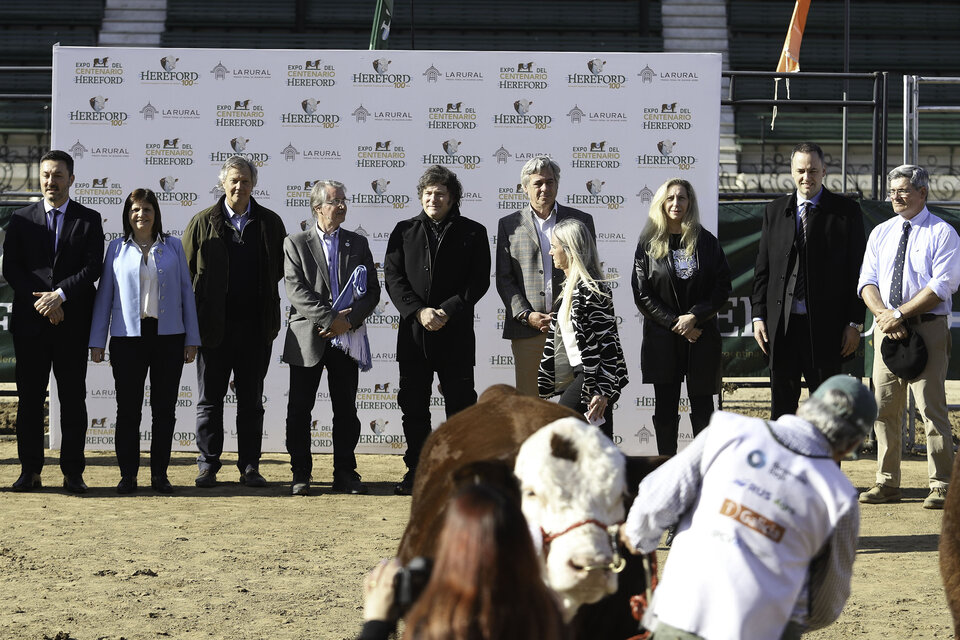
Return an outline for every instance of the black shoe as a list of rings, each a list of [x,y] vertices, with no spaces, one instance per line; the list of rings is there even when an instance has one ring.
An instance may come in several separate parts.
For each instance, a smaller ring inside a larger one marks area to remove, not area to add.
[[[203,488],[213,488],[216,484],[216,480],[217,472],[212,469],[208,468],[201,470],[195,480],[196,487]]]
[[[41,477],[40,473],[33,473],[24,471],[17,480],[13,483],[12,488],[14,492],[27,492],[36,489],[42,488]]]
[[[116,488],[117,494],[131,494],[135,492],[137,488],[136,476],[122,476],[122,477]]]
[[[159,493],[168,494],[172,494],[174,490],[166,475],[153,475],[151,478],[151,488]]]
[[[305,475],[295,474],[292,481],[291,488],[291,495],[300,496],[305,496],[310,494],[310,475]]]
[[[248,465],[245,471],[241,474],[240,483],[249,487],[259,488],[267,486],[267,482],[264,477],[260,474],[258,470],[251,465]]]
[[[414,472],[408,471],[403,478],[394,488],[394,493],[397,495],[412,495]]]
[[[68,492],[75,494],[82,494],[88,492],[88,487],[85,483],[81,475],[64,475],[63,487],[67,489]]]
[[[355,472],[351,472],[346,474],[334,474],[334,479],[332,485],[333,492],[357,495],[365,495],[369,492],[367,486],[361,482],[360,476]]]

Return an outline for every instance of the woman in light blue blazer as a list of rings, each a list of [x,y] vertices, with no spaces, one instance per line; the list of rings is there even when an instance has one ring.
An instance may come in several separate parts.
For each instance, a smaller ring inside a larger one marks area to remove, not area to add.
[[[108,330],[110,334],[110,360],[115,382],[117,409],[115,445],[121,476],[116,492],[124,494],[136,491],[139,463],[140,428],[146,374],[150,372],[150,403],[152,416],[151,485],[158,492],[171,493],[173,489],[167,477],[180,379],[184,363],[193,362],[200,342],[194,294],[183,248],[179,240],[162,232],[160,208],[154,191],[136,188],[126,199],[123,210],[123,237],[112,240],[105,253],[104,265],[95,300],[89,345],[93,362],[103,362]]]

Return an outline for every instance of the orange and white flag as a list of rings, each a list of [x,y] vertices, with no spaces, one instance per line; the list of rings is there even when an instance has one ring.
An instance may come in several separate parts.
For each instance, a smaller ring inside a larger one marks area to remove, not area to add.
[[[775,72],[799,72],[800,68],[799,54],[804,30],[811,0],[797,0],[793,12],[777,67]],[[772,110],[771,130],[774,129],[778,109],[775,105]],[[778,91],[780,78],[776,77],[774,99],[778,99]],[[789,78],[786,79],[787,99],[790,98]]]

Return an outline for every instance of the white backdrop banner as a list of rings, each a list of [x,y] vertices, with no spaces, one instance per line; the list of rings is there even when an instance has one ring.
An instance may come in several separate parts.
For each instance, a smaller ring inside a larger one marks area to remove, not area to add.
[[[704,226],[716,232],[721,61],[719,54],[167,49],[55,47],[54,51],[52,147],[67,150],[77,160],[72,198],[101,212],[106,242],[121,235],[122,202],[134,187],[152,188],[159,196],[165,230],[179,236],[192,216],[219,198],[218,170],[225,159],[239,153],[260,167],[254,198],[283,217],[288,233],[310,224],[309,190],[317,179],[335,179],[346,183],[349,209],[344,227],[367,236],[378,266],[395,223],[420,213],[415,183],[427,165],[442,164],[456,172],[464,186],[462,214],[485,224],[493,252],[498,219],[526,204],[520,185],[520,169],[532,155],[550,154],[562,168],[558,201],[593,214],[606,275],[614,277],[615,304],[631,377],[615,411],[616,439],[627,454],[655,453],[652,386],[642,385],[639,367],[641,321],[629,288],[633,256],[654,190],[668,178],[679,175],[691,181],[699,193]],[[405,447],[396,395],[399,373],[395,359],[397,311],[384,290],[381,302],[368,322],[375,368],[361,375],[357,402],[362,428],[359,453],[402,453]],[[495,383],[514,383],[510,342],[501,338],[504,306],[492,285],[476,310],[478,392]],[[116,410],[113,379],[107,363],[90,365],[87,380],[89,417],[87,448],[112,448]],[[280,330],[265,383],[264,451],[283,451],[288,369],[279,360],[285,329]],[[174,450],[195,450],[196,368],[190,364],[182,375]],[[331,409],[325,381],[321,383],[313,416],[313,451],[331,452]],[[236,450],[235,397],[226,396],[226,450]],[[51,445],[59,447],[59,408],[54,386],[51,393]],[[145,450],[150,441],[149,392],[146,388],[141,434]],[[434,427],[444,420],[443,401],[435,386],[432,402]],[[690,439],[689,421],[682,421],[682,438]]]

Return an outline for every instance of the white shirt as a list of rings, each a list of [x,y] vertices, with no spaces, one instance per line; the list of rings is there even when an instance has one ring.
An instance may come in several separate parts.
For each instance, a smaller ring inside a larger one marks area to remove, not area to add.
[[[568,362],[571,367],[576,367],[582,364],[581,354],[577,345],[575,332],[569,310],[570,302],[567,300],[563,300],[559,309],[558,316],[558,324],[560,333],[567,356]]]
[[[911,229],[908,237],[906,259],[904,263],[902,299],[906,303],[925,288],[929,288],[942,302],[930,311],[935,314],[950,316],[952,309],[952,296],[960,286],[960,237],[951,225],[931,213],[925,208],[910,220]],[[857,289],[860,296],[864,287],[871,284],[877,287],[886,306],[892,308],[889,302],[896,257],[905,219],[897,215],[874,228],[869,237],[862,265]]]
[[[141,318],[159,318],[159,283],[158,270],[153,249],[156,244],[156,240],[146,252],[146,261],[141,260],[139,273],[140,281],[140,300]]]

